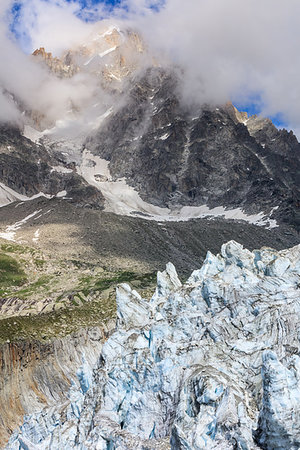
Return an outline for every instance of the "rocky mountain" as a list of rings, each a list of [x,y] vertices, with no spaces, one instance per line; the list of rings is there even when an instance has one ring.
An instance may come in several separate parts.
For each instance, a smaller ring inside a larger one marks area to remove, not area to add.
[[[107,87],[111,82],[113,87],[118,86],[114,81],[120,82],[135,70],[139,62],[140,56],[146,54],[146,47],[140,34],[130,29],[122,30],[117,26],[112,25],[108,27],[97,29],[93,32],[86,42],[74,48],[66,50],[60,58],[54,56],[43,48],[37,49],[33,52],[33,56],[38,60],[45,63],[53,74],[61,78],[67,77],[72,77],[78,73],[83,73],[87,72],[97,76],[100,82]]]
[[[182,285],[172,264],[168,264],[166,270],[158,273],[156,291],[148,302],[126,284],[121,284],[117,290],[117,329],[105,343],[94,366],[85,358],[83,349],[82,363],[69,389],[66,401],[33,412],[25,417],[22,427],[12,435],[7,448],[18,449],[23,446],[56,449],[78,448],[167,449],[169,440],[173,449],[217,449],[300,448],[299,414],[300,380],[298,321],[299,312],[300,246],[279,253],[267,248],[250,252],[232,241],[222,246],[221,253],[215,256],[209,252],[201,269],[194,271],[186,283]]]
[[[52,195],[64,190],[76,203],[76,198],[92,197],[86,203],[102,208],[105,202],[106,210],[128,215],[145,214],[149,216],[174,218],[199,217],[224,213],[224,217],[235,216],[244,219],[248,216],[257,216],[257,223],[264,221],[267,226],[286,223],[299,230],[299,185],[300,145],[292,132],[277,130],[270,120],[238,112],[231,103],[214,107],[208,105],[188,104],[182,98],[180,72],[176,69],[164,66],[151,57],[140,35],[131,30],[121,31],[116,25],[95,30],[87,41],[80,46],[67,50],[60,58],[54,57],[42,48],[34,52],[33,57],[38,64],[47,65],[53,77],[70,78],[89,73],[95,83],[95,98],[83,106],[71,105],[66,117],[50,125],[41,111],[29,111],[24,113],[25,127],[22,133],[31,140],[30,163],[52,158],[52,162],[39,177],[40,168],[35,169],[37,180],[31,180],[27,169],[17,184],[9,173],[3,172],[0,181],[5,187],[27,196],[43,191]],[[6,134],[16,143],[19,138],[18,161],[25,141],[16,131]],[[18,162],[8,162],[7,148],[13,147],[8,141],[2,151],[6,172]]]
[[[13,97],[22,112],[22,125],[0,124],[0,447],[10,449],[170,449],[295,449],[300,447],[299,414],[299,292],[300,278],[299,227],[300,145],[292,132],[277,129],[270,120],[238,111],[231,103],[219,105],[188,104],[181,93],[182,72],[152,56],[142,37],[135,31],[114,26],[96,28],[88,40],[56,57],[41,47],[30,56],[60,87],[72,89],[78,80],[90,83],[88,95],[79,103],[68,100],[66,110],[55,119],[47,117],[47,110],[30,108]]]
[[[94,153],[110,161],[109,168],[114,179],[125,177],[131,185],[137,188],[142,198],[158,206],[173,208],[179,205],[199,206],[206,205],[211,208],[222,206],[232,209],[239,207],[248,213],[270,212],[273,217],[299,226],[299,183],[300,145],[293,134],[277,130],[270,121],[266,122],[257,118],[250,118],[245,125],[233,115],[234,108],[231,104],[217,108],[202,107],[191,114],[182,104],[178,95],[178,84],[174,75],[160,69],[151,69],[134,85],[130,93],[128,103],[115,114],[111,114],[105,121],[100,130],[88,139],[85,145]],[[263,131],[267,126],[271,128],[272,132]]]
[[[55,151],[50,153],[50,151],[42,145],[37,145],[23,136],[17,128],[4,125],[0,127],[0,202],[1,206],[20,200],[22,201],[36,198],[37,196],[54,197],[66,197],[68,191],[69,198],[67,201],[76,202],[77,205],[91,205],[95,208],[103,208],[104,203],[104,199],[100,191],[86,182],[76,174],[74,164],[67,164],[64,155]]]

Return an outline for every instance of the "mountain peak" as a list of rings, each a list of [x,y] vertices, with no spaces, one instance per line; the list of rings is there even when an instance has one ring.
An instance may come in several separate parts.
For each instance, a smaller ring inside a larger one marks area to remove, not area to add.
[[[60,77],[67,77],[69,78],[76,74],[80,69],[75,65],[74,65],[68,57],[68,53],[62,58],[54,57],[51,52],[47,52],[44,47],[39,47],[41,48],[35,50],[32,55],[33,56],[40,59],[44,63],[47,65],[51,72]]]
[[[122,32],[116,25],[111,25],[105,29],[102,28],[93,32],[85,42],[71,49],[66,49],[60,58],[54,56],[43,47],[41,47],[33,52],[33,56],[39,58],[47,65],[51,72],[60,77],[71,77],[79,72],[90,73],[97,76],[97,78],[101,78],[106,82],[120,82],[138,67],[138,59],[140,55],[144,53],[146,48],[142,38],[136,31],[128,29]]]

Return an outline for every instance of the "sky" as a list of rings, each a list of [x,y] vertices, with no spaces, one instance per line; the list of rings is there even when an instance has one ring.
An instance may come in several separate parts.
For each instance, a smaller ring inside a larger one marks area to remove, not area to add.
[[[300,54],[299,50],[300,38],[300,0],[294,0],[212,0],[113,0],[109,1],[83,0],[1,0],[0,13],[0,56],[7,64],[0,65],[0,85],[6,89],[16,88],[24,102],[32,95],[31,103],[38,100],[32,89],[38,85],[45,96],[48,109],[52,98],[58,103],[50,105],[54,116],[56,107],[60,112],[65,98],[64,88],[69,94],[74,85],[58,89],[59,95],[55,95],[56,86],[52,86],[44,72],[35,68],[25,60],[25,56],[41,45],[58,56],[66,49],[81,42],[89,36],[94,22],[108,20],[135,28],[142,33],[151,51],[162,59],[182,67],[184,75],[182,91],[185,100],[221,104],[231,99],[238,108],[273,118],[277,125],[293,129],[300,137]],[[79,97],[85,98],[83,90],[86,80],[77,80]],[[7,99],[0,98],[0,120],[3,115],[3,108],[8,108]],[[19,71],[22,76],[10,71]],[[56,98],[62,95],[63,101]]]

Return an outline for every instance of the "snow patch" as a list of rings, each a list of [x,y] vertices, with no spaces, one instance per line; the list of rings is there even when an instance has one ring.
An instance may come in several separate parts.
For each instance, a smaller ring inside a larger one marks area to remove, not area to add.
[[[2,183],[0,183],[0,207],[2,207],[16,201],[24,201],[28,199],[28,197],[18,193],[12,189],[6,186]]]
[[[62,198],[66,196],[67,195],[67,191],[65,190],[58,192],[56,195],[57,198]]]
[[[113,108],[111,107],[103,114],[98,117],[93,121],[89,122],[89,124],[88,124],[93,130],[98,129],[104,120],[106,118],[113,113]]]
[[[44,133],[35,129],[28,125],[25,125],[24,127],[23,136],[35,143],[37,143],[44,135]]]
[[[112,47],[100,53],[99,54],[99,55],[101,58],[112,52],[116,50],[117,46],[113,46],[115,47]]]
[[[118,81],[121,81],[121,78],[116,76],[115,74],[111,73],[108,75],[112,78],[113,78]]]
[[[33,200],[40,197],[44,197],[49,199],[54,197],[48,194],[45,194],[42,192],[36,194],[30,197],[21,194],[6,186],[2,183],[0,183],[0,207],[6,206],[7,205],[16,201],[22,201],[22,202],[26,201]]]
[[[33,242],[38,242],[40,234],[40,229],[37,229],[34,234],[34,237],[32,239]]]
[[[187,206],[182,207],[179,214],[188,219],[194,218],[217,217],[224,217],[225,219],[238,220],[242,220],[247,222],[253,224],[261,226],[266,226],[269,228],[274,228],[278,226],[276,220],[270,218],[263,212],[258,213],[253,215],[244,213],[241,208],[227,209],[223,206],[216,207],[211,209],[206,205],[197,207]],[[279,207],[274,207],[269,215],[272,215],[273,211]]]
[[[160,140],[166,140],[170,135],[170,133],[167,133],[165,134],[158,139]]]
[[[74,171],[71,169],[69,169],[63,166],[53,166],[51,170],[51,172],[55,172],[53,171],[60,173],[71,173]]]
[[[114,46],[104,51],[90,57],[84,64],[84,66],[85,66],[89,65],[98,55],[101,59],[102,58],[108,54],[116,50],[117,48],[117,46]]]
[[[249,223],[270,228],[278,227],[276,220],[270,218],[263,212],[251,215],[244,213],[242,209],[238,208],[229,210],[222,206],[211,209],[206,205],[198,206],[185,206],[174,209],[164,208],[153,205],[142,200],[137,191],[132,187],[127,184],[125,179],[121,179],[113,181],[108,167],[109,162],[99,157],[92,154],[89,150],[85,149],[83,153],[81,165],[77,169],[78,174],[82,176],[87,182],[100,190],[105,198],[105,211],[112,212],[116,214],[130,216],[139,217],[160,222],[167,221],[187,221],[191,219],[202,218],[209,218],[222,217],[226,219],[247,221]],[[273,211],[279,207],[275,207],[268,215],[272,215]]]
[[[95,57],[95,55],[92,56],[92,57],[87,60],[84,64],[84,66],[87,66]]]
[[[17,201],[26,202],[24,201],[29,201],[42,197],[49,199],[51,199],[55,197],[61,198],[66,196],[67,192],[64,190],[59,192],[55,195],[46,194],[42,192],[37,193],[30,197],[20,194],[12,189],[6,186],[2,183],[0,183],[0,208]]]
[[[10,226],[6,227],[5,232],[0,233],[0,238],[2,238],[11,241],[15,241],[15,237],[18,230],[26,223],[32,218],[42,211],[42,209],[41,209],[34,212],[27,216],[23,219]]]
[[[98,37],[104,37],[108,35],[110,35],[115,31],[117,31],[119,34],[120,32],[121,31],[119,27],[115,25],[113,25],[109,27],[107,31],[106,31]]]

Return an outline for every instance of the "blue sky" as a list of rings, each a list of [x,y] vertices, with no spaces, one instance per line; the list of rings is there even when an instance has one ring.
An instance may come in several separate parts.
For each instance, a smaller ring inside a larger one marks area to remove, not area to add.
[[[256,96],[251,103],[251,100],[250,101],[246,103],[243,101],[238,101],[233,100],[234,104],[238,110],[247,112],[249,116],[254,115],[254,114],[259,115],[263,109],[263,104],[259,100],[259,96]],[[288,128],[287,124],[282,117],[282,113],[278,113],[275,115],[269,115],[269,117],[277,128]]]
[[[81,5],[82,9],[84,10],[93,6],[98,6],[96,5],[104,4],[108,6],[109,7],[113,8],[121,3],[121,0],[101,0],[103,1],[95,0],[76,0],[77,3]],[[68,2],[73,1],[71,0],[65,0]]]
[[[104,5],[106,5],[108,9],[109,9],[113,10],[114,8],[122,3],[122,0],[62,0],[66,3],[74,3],[80,6],[81,11],[83,12],[90,9],[95,6]],[[15,17],[17,17],[24,1],[25,0],[15,0],[12,6],[12,12]],[[43,0],[44,2],[48,2],[48,0]]]

